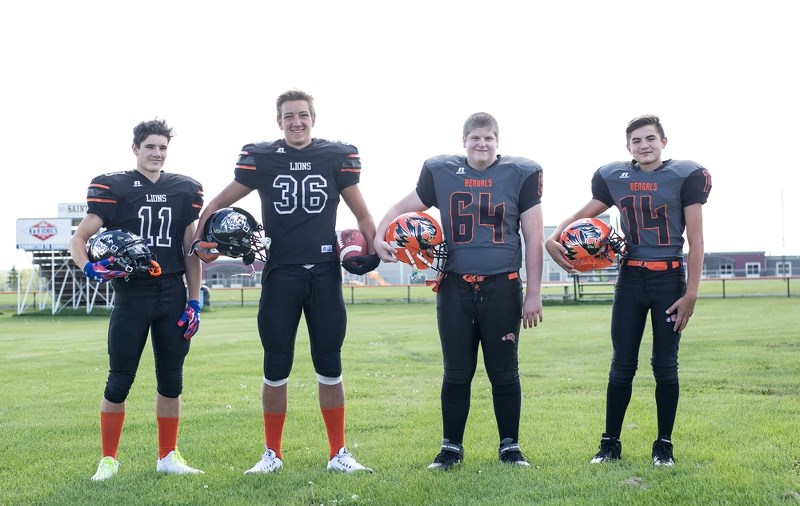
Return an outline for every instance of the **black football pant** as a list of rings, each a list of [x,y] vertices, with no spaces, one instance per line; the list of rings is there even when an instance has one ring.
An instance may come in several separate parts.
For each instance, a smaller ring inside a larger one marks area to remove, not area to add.
[[[653,271],[642,267],[622,266],[616,283],[611,322],[611,333],[613,348],[607,395],[606,432],[610,435],[619,437],[632,391],[632,383],[638,367],[638,356],[648,316],[651,322],[652,340],[651,365],[656,384],[656,397],[659,437],[670,437],[674,423],[679,395],[678,364],[678,353],[681,334],[673,330],[674,322],[665,311],[685,293],[686,287],[684,268],[679,268],[662,271]]]
[[[186,289],[182,275],[163,275],[156,278],[133,278],[128,281],[120,280],[113,281],[115,294],[114,305],[110,318],[108,333],[108,348],[110,368],[104,395],[109,402],[120,403],[126,400],[135,377],[149,332],[153,349],[158,393],[169,398],[176,398],[182,393],[182,376],[184,361],[189,351],[190,341],[183,338],[184,328],[177,325],[187,303]]]
[[[281,265],[269,270],[263,280],[258,316],[258,328],[264,352],[264,377],[271,381],[287,380],[292,369],[297,332],[301,316],[305,316],[310,342],[312,360],[316,373],[332,379],[342,375],[341,350],[345,336],[347,318],[343,295],[341,268],[339,262],[325,262],[307,268],[302,265]]]
[[[522,308],[522,285],[516,273],[490,276],[479,282],[467,282],[461,274],[448,273],[442,281],[437,294],[437,320],[442,350],[444,371],[442,393],[443,438],[461,445],[470,405],[470,386],[477,367],[479,344],[482,350],[485,368],[492,387],[494,408],[500,439],[510,438],[516,442],[518,438],[521,403],[521,393],[518,369],[518,346]]]

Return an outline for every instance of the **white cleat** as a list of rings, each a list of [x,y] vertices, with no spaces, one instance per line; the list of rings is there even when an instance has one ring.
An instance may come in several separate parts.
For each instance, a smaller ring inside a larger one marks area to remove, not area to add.
[[[112,478],[118,473],[119,463],[114,457],[106,456],[101,459],[96,472],[91,479],[93,481],[103,481]]]
[[[176,449],[163,458],[158,460],[157,464],[156,471],[161,473],[182,475],[189,474],[204,474],[204,471],[190,467],[186,463],[184,459]]]
[[[332,472],[353,473],[359,472],[372,473],[372,469],[366,467],[357,462],[350,452],[343,446],[339,451],[329,462],[327,466],[327,470]]]
[[[260,461],[256,463],[253,467],[243,473],[246,474],[263,474],[275,472],[282,468],[282,460],[276,456],[275,452],[271,449],[267,449],[263,455]]]

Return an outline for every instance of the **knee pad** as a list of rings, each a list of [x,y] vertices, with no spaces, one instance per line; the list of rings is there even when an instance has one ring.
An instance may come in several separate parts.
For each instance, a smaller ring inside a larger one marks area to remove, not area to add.
[[[135,378],[135,373],[131,374],[111,371],[109,374],[104,392],[104,398],[113,403],[121,403],[125,401],[134,382]]]
[[[271,387],[279,387],[287,384],[289,379],[288,377],[278,380],[270,380],[265,377],[264,378],[264,384]]]
[[[493,388],[500,386],[519,384],[519,377],[518,370],[508,370],[504,371],[487,371],[487,375]]]
[[[293,364],[293,355],[280,352],[271,352],[265,353],[264,360],[264,373],[265,383],[268,381],[279,382],[284,380],[282,379],[288,380]],[[276,378],[283,378],[276,380],[268,380],[269,377]]]
[[[342,373],[341,356],[341,351],[331,351],[326,353],[316,354],[312,354],[312,359],[317,376],[320,377],[333,378],[340,377]]]
[[[342,374],[337,377],[329,377],[317,374],[317,379],[320,384],[327,385],[336,385],[342,382]]]
[[[176,398],[182,394],[182,369],[173,369],[171,370],[156,372],[157,386],[157,392],[161,395],[168,398]]]
[[[661,357],[657,360],[651,358],[651,365],[654,377],[657,384],[665,384],[663,385],[673,384],[678,382],[678,367],[677,354],[674,356]]]

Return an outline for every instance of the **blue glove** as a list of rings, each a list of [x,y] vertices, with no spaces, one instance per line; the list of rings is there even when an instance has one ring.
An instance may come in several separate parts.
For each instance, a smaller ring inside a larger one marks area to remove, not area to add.
[[[177,324],[180,328],[186,326],[183,336],[185,340],[190,340],[199,328],[200,320],[199,316],[201,309],[200,304],[198,300],[189,300],[186,308]]]
[[[113,279],[126,277],[129,273],[125,271],[111,270],[107,268],[108,265],[114,262],[115,258],[112,256],[94,263],[89,261],[84,265],[83,270],[87,278],[101,282],[109,281]]]

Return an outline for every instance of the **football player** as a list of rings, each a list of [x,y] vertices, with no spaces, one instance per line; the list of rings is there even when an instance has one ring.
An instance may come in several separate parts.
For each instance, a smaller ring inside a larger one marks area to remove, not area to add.
[[[358,186],[361,170],[359,154],[355,146],[311,137],[316,118],[312,96],[300,90],[290,90],[280,95],[276,102],[278,127],[283,131],[283,139],[245,145],[240,153],[232,182],[210,201],[200,217],[194,250],[205,262],[218,258],[217,244],[202,237],[205,222],[216,211],[230,206],[255,190],[260,194],[263,226],[271,241],[269,256],[262,274],[262,291],[258,314],[258,329],[264,352],[262,396],[265,448],[262,458],[244,474],[272,473],[283,466],[282,439],[287,410],[287,385],[293,363],[296,335],[301,316],[305,317],[310,339],[312,361],[317,375],[319,403],[329,442],[327,470],[347,473],[372,471],[356,461],[345,445],[345,395],[342,376],[341,350],[346,330],[346,312],[343,298],[341,266],[335,252],[335,226],[339,202],[343,199],[357,220],[358,228],[371,245],[376,227]],[[349,272],[362,275],[376,268],[380,261],[370,246],[369,254],[348,259],[342,264]]]
[[[203,204],[202,184],[187,176],[164,172],[163,168],[173,131],[162,119],[140,122],[135,128],[132,149],[137,164],[134,170],[103,174],[93,178],[88,189],[88,211],[69,243],[72,260],[85,271],[86,277],[99,282],[111,281],[114,291],[114,308],[110,317],[108,335],[109,372],[100,410],[102,457],[93,480],[100,481],[113,477],[118,469],[117,453],[125,415],[126,399],[134,380],[149,332],[154,354],[157,385],[156,406],[159,456],[156,467],[158,472],[174,474],[195,474],[203,472],[187,465],[177,449],[177,442],[184,361],[190,349],[190,340],[199,327],[201,264],[195,256],[189,256],[197,219]],[[161,271],[158,276],[145,272],[140,276],[113,269],[114,263],[107,258],[92,263],[87,254],[87,241],[103,227],[129,231],[141,237],[155,257]]]
[[[521,406],[521,388],[518,367],[518,350],[521,323],[526,328],[537,326],[542,321],[541,282],[543,262],[542,169],[534,160],[498,155],[499,127],[494,117],[486,113],[475,113],[466,120],[463,129],[463,144],[467,155],[443,155],[425,160],[415,189],[389,209],[379,225],[381,232],[401,214],[437,207],[441,214],[447,257],[437,288],[437,315],[444,367],[441,400],[443,439],[441,450],[428,468],[444,470],[461,463],[464,454],[463,437],[470,406],[471,384],[477,365],[479,345],[483,351],[485,368],[491,384],[494,410],[499,433],[499,461],[516,466],[530,466],[518,445]],[[379,233],[373,245],[383,261],[394,262],[400,252]],[[522,239],[527,276],[524,297],[519,273],[523,261]]]
[[[566,251],[558,239],[563,229],[576,219],[593,217],[616,205],[621,217],[621,228],[626,240],[627,254],[621,260],[612,309],[611,332],[613,352],[607,388],[605,432],[601,436],[600,449],[590,463],[610,462],[622,458],[620,436],[624,418],[632,393],[632,385],[638,364],[638,355],[647,319],[650,314],[653,336],[651,363],[656,385],[657,433],[652,449],[652,463],[656,466],[674,466],[673,448],[671,440],[679,397],[678,358],[679,340],[695,308],[704,253],[702,222],[702,206],[707,200],[711,187],[711,177],[706,169],[693,161],[662,159],[662,150],[667,146],[667,138],[658,116],[647,115],[631,119],[626,129],[626,148],[634,159],[626,162],[614,162],[599,168],[592,177],[592,199],[579,210],[565,219],[553,232],[546,242],[546,249],[557,264],[569,271],[574,268],[565,257]],[[685,264],[683,258],[684,230],[689,244]]]

